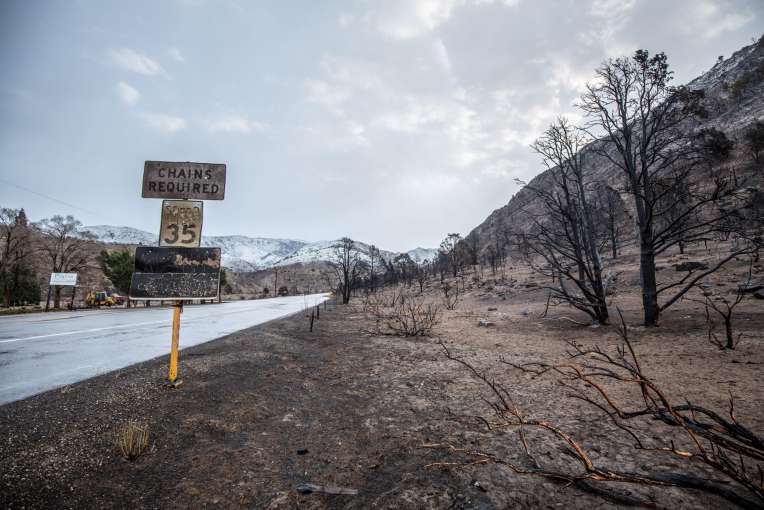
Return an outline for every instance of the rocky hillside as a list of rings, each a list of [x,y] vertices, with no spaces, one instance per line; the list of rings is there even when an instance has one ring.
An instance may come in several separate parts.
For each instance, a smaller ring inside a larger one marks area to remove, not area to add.
[[[742,143],[745,130],[755,122],[764,120],[764,36],[758,42],[741,49],[725,60],[719,60],[710,70],[687,84],[690,89],[704,91],[703,105],[709,115],[688,129],[716,128],[724,132],[736,144],[728,164],[735,168],[738,175],[748,175],[759,186],[764,175],[764,169],[756,168]],[[505,244],[509,233],[518,227],[522,229],[522,216],[518,211],[531,200],[531,193],[521,189],[502,207],[493,211],[484,222],[471,231],[467,237],[470,245],[476,236],[481,253],[488,245]],[[611,165],[605,158],[596,154],[592,149],[599,141],[595,141],[582,150],[587,153],[587,163],[591,165],[590,182],[621,188],[623,183],[622,173]],[[545,171],[538,174],[530,183],[540,188],[549,174]]]

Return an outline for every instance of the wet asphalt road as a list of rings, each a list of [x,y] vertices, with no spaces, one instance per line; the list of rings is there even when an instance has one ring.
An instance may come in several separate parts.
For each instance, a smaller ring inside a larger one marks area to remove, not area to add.
[[[0,404],[10,402],[169,353],[172,315],[172,307],[132,309],[110,309],[64,312],[39,313],[0,317]],[[309,296],[296,296],[261,300],[228,302],[220,304],[185,306],[181,320],[180,348],[190,347],[271,320],[294,313],[323,301],[326,295],[318,294]]]

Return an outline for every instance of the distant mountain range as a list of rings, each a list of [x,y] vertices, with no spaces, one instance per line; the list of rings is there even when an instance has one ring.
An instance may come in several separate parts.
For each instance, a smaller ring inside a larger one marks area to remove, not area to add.
[[[222,252],[223,265],[237,271],[253,271],[299,263],[305,264],[332,260],[334,251],[333,247],[337,241],[320,241],[311,243],[292,239],[276,239],[234,235],[230,236],[202,236],[202,246],[220,247]],[[154,246],[158,244],[158,235],[131,227],[104,225],[84,226],[81,231],[87,231],[94,235],[97,241],[105,243],[116,244]],[[437,249],[416,248],[406,252],[414,261],[421,264],[426,259],[433,260],[437,255]],[[380,249],[381,256],[387,260],[394,258],[398,253]],[[362,253],[368,253],[368,245],[360,242],[356,243]]]

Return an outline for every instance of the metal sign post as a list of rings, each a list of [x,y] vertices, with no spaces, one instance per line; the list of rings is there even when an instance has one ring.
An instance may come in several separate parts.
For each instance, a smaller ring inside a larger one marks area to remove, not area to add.
[[[159,247],[138,246],[135,253],[135,268],[131,282],[129,298],[144,300],[174,300],[168,381],[175,387],[179,386],[178,372],[180,320],[185,299],[210,299],[218,297],[221,266],[221,248],[201,247],[203,212],[203,200],[223,200],[225,195],[226,164],[180,162],[145,161],[142,185],[142,198],[163,198]]]
[[[47,296],[45,309],[46,313],[49,309],[51,293],[52,288],[58,286],[73,286],[72,300],[71,303],[72,309],[74,304],[74,296],[76,291],[76,287],[78,275],[77,273],[51,273],[49,283]]]
[[[178,372],[177,367],[178,366],[179,348],[180,316],[182,312],[183,306],[182,300],[177,300],[173,306],[173,315],[172,330],[171,347],[169,371],[168,377],[170,384],[174,384],[175,386]]]

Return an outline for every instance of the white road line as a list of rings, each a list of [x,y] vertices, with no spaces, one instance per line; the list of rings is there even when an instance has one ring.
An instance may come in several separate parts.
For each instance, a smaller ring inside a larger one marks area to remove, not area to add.
[[[162,320],[152,321],[140,323],[134,323],[82,330],[71,331],[47,334],[28,337],[4,339],[0,340],[0,344],[7,343],[12,343],[21,341],[32,340],[70,335],[90,333],[115,329],[128,328],[132,328],[145,325],[164,324],[170,325],[170,322],[167,318]],[[250,312],[254,310],[248,308],[241,310],[236,310],[207,314],[197,317],[188,317],[185,322],[189,322],[203,320],[227,315]],[[284,302],[278,303],[269,303],[269,305],[275,304],[280,307],[288,304]],[[47,319],[49,321],[56,319]],[[76,316],[79,318],[83,316]]]
[[[140,323],[136,323],[81,330],[55,333],[28,337],[6,339],[0,340],[0,344],[5,343],[10,343],[28,340],[32,340],[77,334],[89,333],[114,329],[126,328],[164,323],[169,326],[172,323],[167,319]],[[243,310],[236,310],[227,312],[204,315],[199,317],[193,317],[187,318],[185,322],[189,322],[202,320],[210,318],[239,313],[244,313],[252,310],[247,309]]]
[[[113,326],[84,330],[64,332],[43,335],[20,338],[15,338],[0,340],[0,343],[7,343],[53,337],[94,332],[108,330],[112,329],[127,328],[139,326],[163,323],[169,323],[166,319],[165,320],[140,323],[136,323]]]

